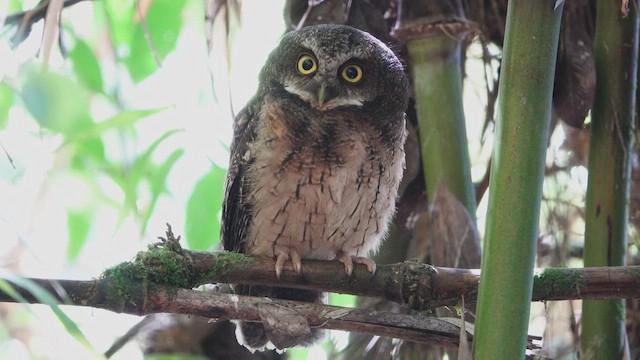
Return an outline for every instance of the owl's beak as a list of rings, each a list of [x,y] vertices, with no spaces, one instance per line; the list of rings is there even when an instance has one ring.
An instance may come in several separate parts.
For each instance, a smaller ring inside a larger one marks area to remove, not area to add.
[[[326,84],[321,84],[318,90],[317,94],[318,106],[321,107],[323,106],[326,96],[326,88],[327,88]]]

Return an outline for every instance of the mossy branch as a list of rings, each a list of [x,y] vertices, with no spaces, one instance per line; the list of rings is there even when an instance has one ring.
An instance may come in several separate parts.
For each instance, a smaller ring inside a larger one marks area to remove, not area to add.
[[[375,274],[370,274],[364,265],[355,265],[352,276],[347,276],[344,271],[344,265],[338,261],[302,260],[302,274],[298,275],[290,264],[286,264],[278,281],[275,272],[275,263],[273,259],[228,252],[195,252],[182,249],[172,235],[164,243],[150,246],[147,251],[140,252],[132,262],[125,262],[106,270],[99,279],[88,281],[33,279],[63,302],[78,305],[99,307],[115,311],[144,314],[143,304],[149,301],[150,294],[161,292],[176,293],[181,289],[191,289],[203,284],[225,284],[230,283],[255,284],[318,290],[382,298],[408,307],[415,310],[429,310],[436,307],[457,305],[461,297],[471,302],[475,301],[480,274],[479,269],[459,269],[433,266],[412,260],[390,265],[379,265]],[[640,298],[640,265],[625,267],[553,268],[536,271],[532,301],[582,299]],[[0,301],[9,302],[15,301],[8,293],[0,292]],[[23,290],[22,294],[29,302],[36,302],[35,298]],[[54,283],[60,284],[66,295],[54,291]]]

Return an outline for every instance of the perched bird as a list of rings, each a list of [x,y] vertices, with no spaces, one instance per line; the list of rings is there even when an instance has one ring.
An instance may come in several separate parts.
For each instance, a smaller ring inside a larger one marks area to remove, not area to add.
[[[337,259],[344,264],[346,273],[351,275],[354,262],[364,264],[372,274],[377,266],[367,256],[378,248],[395,210],[395,204],[404,166],[405,110],[408,100],[408,81],[400,61],[387,46],[368,33],[344,25],[317,25],[286,33],[260,72],[258,92],[235,119],[230,165],[225,187],[221,237],[226,250],[274,258],[276,275],[280,274],[285,263],[290,261],[297,272],[301,272],[301,259]],[[311,330],[308,336],[275,334],[258,322],[242,322],[240,326],[245,345],[251,348],[262,348],[270,341],[278,348],[309,344],[322,335],[318,329]],[[237,285],[234,290],[240,294],[313,302],[321,300],[322,294],[316,291],[258,286]]]

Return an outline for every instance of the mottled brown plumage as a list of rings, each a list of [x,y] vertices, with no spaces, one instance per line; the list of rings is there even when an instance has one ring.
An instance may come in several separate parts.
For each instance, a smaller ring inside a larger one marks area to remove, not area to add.
[[[401,64],[391,50],[371,35],[346,26],[334,25],[319,25],[288,33],[270,56],[260,75],[260,84],[257,94],[236,118],[223,210],[222,239],[226,250],[276,258],[276,274],[289,260],[297,272],[302,272],[300,258],[337,259],[344,263],[346,273],[351,274],[353,262],[365,264],[371,272],[375,272],[375,263],[367,257],[378,248],[394,212],[398,186],[401,181],[404,163],[403,143],[406,137],[404,111],[407,105],[408,83]],[[241,325],[245,346],[261,348],[270,340],[278,348],[308,344],[320,335],[317,328],[305,336],[276,333],[258,323],[245,322]],[[259,286],[236,286],[237,293],[307,301],[320,301],[319,292]]]

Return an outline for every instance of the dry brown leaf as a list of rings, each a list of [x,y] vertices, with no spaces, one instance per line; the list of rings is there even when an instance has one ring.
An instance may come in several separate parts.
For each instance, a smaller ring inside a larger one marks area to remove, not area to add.
[[[459,328],[463,328],[462,322],[463,322],[461,318],[455,317],[439,317],[438,320],[441,321],[454,325]],[[473,324],[467,321],[465,321],[464,328],[465,328],[465,332],[469,335],[474,335],[474,329],[475,331],[474,324]]]
[[[305,317],[298,314],[290,309],[280,306],[268,304],[260,304],[258,308],[259,315],[262,320],[267,336],[272,343],[279,349],[288,348],[297,345],[301,343],[305,343],[312,339],[312,335],[309,323]]]
[[[338,308],[340,309],[335,309],[328,312],[324,313],[323,317],[334,319],[338,319],[343,317],[347,315],[351,312],[351,310],[347,308]]]
[[[461,309],[463,309],[461,313],[461,319],[460,317],[461,322],[460,333],[458,352],[458,360],[472,360],[472,350],[469,343],[467,334],[466,329],[466,322],[464,318],[464,313],[465,305],[464,296],[461,299]]]
[[[475,223],[459,200],[441,182],[435,195],[433,207],[430,214],[429,231],[431,265],[465,268],[479,268],[481,257],[480,239]]]
[[[565,138],[561,146],[561,150],[571,151],[571,165],[580,165],[588,167],[589,134],[590,130],[588,126],[584,128],[580,129],[568,126],[565,123],[562,127],[565,134]]]

